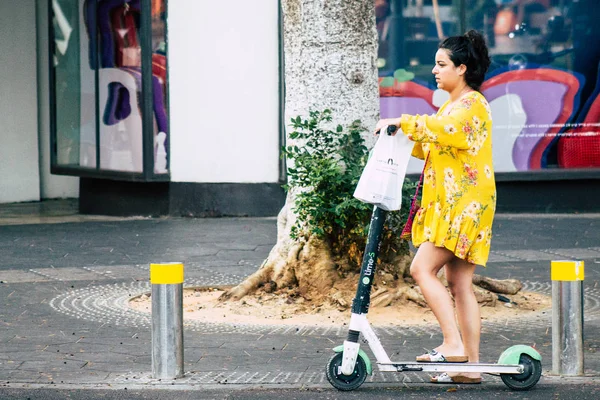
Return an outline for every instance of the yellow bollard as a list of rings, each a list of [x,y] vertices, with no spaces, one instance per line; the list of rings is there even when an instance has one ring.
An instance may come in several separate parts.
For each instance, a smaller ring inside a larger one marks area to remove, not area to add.
[[[183,294],[184,268],[182,263],[158,263],[150,265],[150,279],[152,286],[152,370],[153,378],[160,379],[174,379],[184,376],[183,363],[184,356],[183,347]]]
[[[552,296],[552,349],[553,373],[559,375],[584,375],[583,331],[583,299],[584,261],[551,261]]]

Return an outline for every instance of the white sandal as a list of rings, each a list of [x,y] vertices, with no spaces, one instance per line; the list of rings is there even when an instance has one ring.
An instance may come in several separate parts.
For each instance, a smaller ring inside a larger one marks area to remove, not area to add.
[[[433,350],[428,353],[416,357],[416,361],[419,362],[442,363],[448,362],[451,363],[463,363],[468,362],[468,356],[445,356],[435,350]]]
[[[482,382],[481,378],[472,378],[461,375],[451,376],[446,373],[442,373],[442,374],[432,377],[431,380],[432,383],[441,384],[479,384]]]

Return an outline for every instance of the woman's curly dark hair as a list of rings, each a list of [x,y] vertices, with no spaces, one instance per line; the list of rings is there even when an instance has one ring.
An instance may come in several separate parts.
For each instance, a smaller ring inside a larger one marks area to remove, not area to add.
[[[439,48],[448,50],[450,59],[457,67],[462,64],[466,66],[465,80],[468,86],[475,90],[479,91],[491,62],[489,56],[484,37],[477,31],[471,30],[461,36],[454,36],[446,39],[440,43]]]

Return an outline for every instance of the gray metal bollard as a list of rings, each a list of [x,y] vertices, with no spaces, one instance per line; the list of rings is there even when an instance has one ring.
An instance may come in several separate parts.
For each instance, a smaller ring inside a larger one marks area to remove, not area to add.
[[[183,363],[184,358],[183,343],[183,292],[184,270],[182,263],[163,263],[161,264],[150,264],[150,278],[152,286],[151,298],[152,306],[152,377],[158,379],[172,379],[184,376]]]
[[[553,373],[559,375],[584,375],[583,329],[583,295],[584,261],[551,261],[552,294],[552,355]]]

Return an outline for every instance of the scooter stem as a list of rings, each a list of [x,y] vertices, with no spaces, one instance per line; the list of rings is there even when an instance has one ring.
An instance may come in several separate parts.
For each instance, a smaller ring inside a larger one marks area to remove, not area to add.
[[[360,276],[355,297],[352,304],[352,313],[359,314],[367,314],[370,302],[370,293],[377,265],[381,236],[387,212],[379,207],[375,206],[372,215],[369,231],[362,263]]]
[[[360,276],[355,297],[352,304],[352,316],[347,339],[344,342],[344,357],[342,362],[341,371],[344,375],[350,375],[353,371],[360,346],[358,342],[361,331],[365,333],[363,328],[366,326],[370,329],[366,317],[370,302],[370,294],[375,273],[380,244],[381,235],[387,212],[375,205],[372,215],[364,254],[362,263]],[[389,360],[386,355],[386,360]]]

